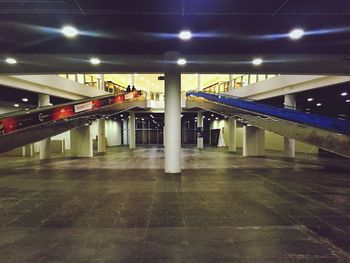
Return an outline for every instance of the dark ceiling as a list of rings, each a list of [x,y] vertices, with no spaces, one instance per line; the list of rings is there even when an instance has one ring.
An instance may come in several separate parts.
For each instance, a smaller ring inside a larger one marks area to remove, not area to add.
[[[350,0],[270,0],[266,1],[258,0],[131,0],[124,1],[88,0],[11,0],[0,1],[0,50],[1,54],[36,53],[53,53],[118,54],[161,54],[170,50],[177,50],[184,54],[294,54],[298,53],[325,54],[350,54]],[[295,27],[302,27],[310,34],[298,41],[292,41],[285,37],[272,38],[267,36],[285,34]],[[75,39],[66,39],[58,31],[62,26],[70,23],[84,33]],[[182,42],[176,38],[176,34],[183,29],[190,29],[194,34],[192,41]]]
[[[297,110],[305,112],[308,112],[331,117],[343,119],[350,120],[350,83],[345,83],[332,86],[329,86],[311,90],[296,93],[296,100]],[[282,96],[273,98],[260,101],[266,104],[275,106],[279,107],[283,107],[284,97]],[[343,96],[340,95],[345,92],[349,95]],[[308,101],[307,98],[313,98],[313,101]],[[317,106],[317,103],[321,103],[321,106]]]

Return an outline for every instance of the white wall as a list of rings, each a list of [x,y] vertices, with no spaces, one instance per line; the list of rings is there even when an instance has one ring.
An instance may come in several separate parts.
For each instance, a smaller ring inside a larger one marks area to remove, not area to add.
[[[284,152],[284,137],[269,131],[265,131],[265,149],[279,151]],[[222,120],[216,120],[212,121],[210,125],[210,129],[220,129],[224,128],[224,140],[226,145],[228,145],[228,119]],[[305,153],[318,153],[318,147],[297,141],[296,144],[296,152]],[[237,147],[242,148],[243,146],[243,127],[237,127],[236,130]]]
[[[116,121],[108,120],[106,120],[106,132],[107,142],[107,146],[117,146],[121,145],[121,135],[122,137],[121,123]]]

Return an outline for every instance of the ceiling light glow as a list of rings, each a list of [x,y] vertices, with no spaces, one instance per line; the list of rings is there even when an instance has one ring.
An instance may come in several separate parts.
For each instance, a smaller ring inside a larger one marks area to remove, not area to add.
[[[19,104],[15,104],[12,106],[16,107],[19,107]]]
[[[299,28],[295,29],[294,28],[291,32],[290,30],[289,37],[293,40],[297,40],[301,38],[304,34],[304,30]]]
[[[63,35],[69,38],[73,38],[77,36],[78,35],[78,31],[75,27],[71,26],[64,26],[61,31]]]
[[[187,63],[186,59],[182,58],[180,58],[177,60],[177,64],[181,66],[187,65],[185,64]]]
[[[186,30],[182,31],[179,33],[179,38],[182,40],[190,40],[192,37],[192,33],[190,31]]]
[[[318,107],[322,106],[322,103],[317,103],[316,106]]]
[[[306,100],[310,102],[314,100],[313,98],[309,98]]]
[[[342,91],[341,96],[347,96],[349,94],[347,92],[343,92]]]
[[[17,63],[17,60],[14,58],[10,57],[5,60],[6,62],[7,63],[12,65]]]
[[[91,58],[90,61],[91,64],[96,65],[100,64],[101,63],[100,59],[96,58]]]
[[[28,102],[28,98],[22,98],[23,103],[24,102]]]
[[[258,66],[262,64],[263,63],[263,59],[261,58],[256,58],[252,60],[252,64],[256,66]]]

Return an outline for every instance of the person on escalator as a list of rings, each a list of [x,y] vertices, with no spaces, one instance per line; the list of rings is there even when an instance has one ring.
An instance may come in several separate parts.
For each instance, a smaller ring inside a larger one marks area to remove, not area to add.
[[[128,85],[126,89],[126,93],[127,93],[131,92],[130,85]]]

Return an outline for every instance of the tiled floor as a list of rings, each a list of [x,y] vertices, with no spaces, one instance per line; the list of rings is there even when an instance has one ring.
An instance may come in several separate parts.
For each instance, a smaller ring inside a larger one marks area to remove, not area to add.
[[[350,161],[342,159],[322,160],[301,157],[294,161],[288,161],[277,157],[263,158],[244,158],[219,149],[210,148],[203,151],[189,148],[183,150],[183,175],[163,175],[163,150],[155,148],[139,148],[133,151],[122,148],[109,148],[110,153],[90,159],[55,158],[47,162],[41,162],[34,158],[30,159],[9,157],[0,157],[0,262],[346,262],[350,261]]]

